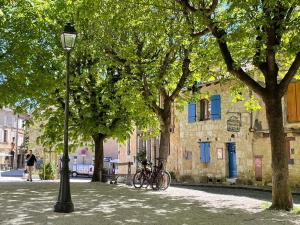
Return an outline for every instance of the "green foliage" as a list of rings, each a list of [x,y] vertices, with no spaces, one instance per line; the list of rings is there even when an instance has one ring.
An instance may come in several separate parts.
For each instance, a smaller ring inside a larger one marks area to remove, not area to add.
[[[50,162],[46,164],[42,164],[39,169],[39,176],[41,180],[53,180],[55,178],[56,170],[55,164],[52,162]]]
[[[261,108],[261,105],[260,105],[258,100],[252,95],[249,100],[245,101],[244,105],[247,111],[252,112],[258,110],[262,109]]]
[[[157,119],[154,115],[145,105],[139,89],[124,74],[123,68],[119,65],[111,61],[103,52],[110,41],[107,38],[112,30],[108,31],[106,26],[101,26],[114,14],[104,14],[102,4],[108,4],[107,1],[96,2],[87,0],[78,2],[47,1],[47,4],[41,8],[46,16],[48,23],[57,25],[60,24],[60,30],[67,20],[73,21],[78,34],[75,47],[71,54],[70,73],[70,105],[69,136],[70,142],[69,147],[70,151],[81,145],[86,145],[91,142],[93,136],[99,133],[103,134],[107,138],[111,137],[116,138],[122,142],[130,135],[135,124],[142,128],[150,127],[153,131],[157,131]],[[64,64],[64,58],[61,50],[57,58],[60,62],[60,66],[53,77],[51,88],[45,90],[44,95],[38,99],[38,103],[33,114],[35,119],[40,123],[43,132],[38,141],[45,146],[55,145],[56,151],[61,151],[63,147],[64,96],[65,91],[64,82],[65,77]],[[58,42],[60,38],[54,37]],[[119,24],[109,24],[115,26]],[[103,40],[99,40],[102,35]],[[56,43],[58,47],[61,44]],[[56,32],[55,28],[52,32]]]
[[[18,111],[26,109],[30,110],[36,103],[35,99],[43,95],[45,89],[51,88],[52,84],[52,78],[56,69],[59,65],[59,61],[57,61],[57,47],[52,25],[48,23],[42,14],[41,1],[10,1],[0,0],[0,6],[1,10],[0,17],[0,104],[17,108]]]
[[[245,100],[242,93],[247,90],[245,87],[245,85],[239,84],[235,85],[230,88],[230,93],[232,97],[232,102],[236,103],[236,102]]]
[[[144,150],[139,151],[136,155],[136,160],[139,162],[141,162],[146,159],[146,151]]]

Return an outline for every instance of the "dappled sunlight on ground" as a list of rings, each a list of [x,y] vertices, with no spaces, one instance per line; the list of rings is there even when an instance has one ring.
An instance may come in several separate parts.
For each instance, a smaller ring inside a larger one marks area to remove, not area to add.
[[[300,216],[294,213],[267,211],[261,208],[264,201],[253,198],[240,196],[211,193],[204,191],[170,187],[167,191],[161,192],[155,192],[151,190],[137,189],[114,185],[91,183],[71,183],[72,200],[75,207],[75,212],[70,214],[54,213],[53,208],[57,198],[59,184],[57,182],[37,183],[19,182],[11,183],[7,182],[5,183],[0,183],[0,224],[6,225],[25,224],[54,224],[71,225],[80,224],[84,225],[93,224],[124,224],[128,225],[137,224],[169,225],[184,224],[188,225],[209,224],[217,225],[236,224],[253,224],[257,225],[262,224],[300,224]]]

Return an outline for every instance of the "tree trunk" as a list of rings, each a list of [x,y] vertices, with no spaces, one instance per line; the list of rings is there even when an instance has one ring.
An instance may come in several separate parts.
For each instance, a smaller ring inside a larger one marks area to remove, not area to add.
[[[170,142],[170,125],[166,125],[164,124],[162,125],[161,125],[160,142],[159,154],[159,158],[164,160],[165,163],[169,154]]]
[[[293,202],[291,192],[289,187],[288,178],[288,153],[285,147],[285,136],[283,124],[282,104],[281,100],[281,96],[278,96],[278,92],[264,98],[266,109],[267,118],[270,131],[271,146],[272,160],[272,204],[270,208],[271,209],[291,210],[293,207]]]
[[[104,180],[102,175],[103,165],[103,155],[104,157],[103,148],[103,144],[105,137],[105,136],[101,134],[97,134],[93,136],[93,138],[95,146],[95,157],[94,170],[91,182],[99,182]]]

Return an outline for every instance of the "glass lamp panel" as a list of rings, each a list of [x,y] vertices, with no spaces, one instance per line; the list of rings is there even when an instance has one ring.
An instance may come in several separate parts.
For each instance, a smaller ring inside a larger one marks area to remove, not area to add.
[[[61,36],[62,47],[66,50],[70,50],[74,47],[76,36],[76,34],[67,33],[63,33]]]

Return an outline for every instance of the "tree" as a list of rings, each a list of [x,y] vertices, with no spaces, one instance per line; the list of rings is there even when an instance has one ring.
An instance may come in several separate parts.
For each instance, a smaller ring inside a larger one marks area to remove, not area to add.
[[[137,4],[125,2],[110,3],[104,7],[102,6],[102,13],[109,16],[101,21],[102,30],[105,31],[100,38],[105,40],[102,45],[105,53],[110,58],[111,64],[116,64],[123,68],[122,72],[126,74],[132,85],[139,88],[136,94],[143,96],[144,104],[156,115],[159,120],[160,126],[160,140],[159,155],[161,159],[167,160],[169,152],[171,121],[171,115],[172,107],[182,91],[187,86],[191,86],[196,78],[195,73],[191,69],[191,60],[193,52],[192,44],[199,43],[199,40],[194,40],[190,37],[188,28],[182,29],[181,22],[182,17],[174,12],[172,8],[166,11],[155,4],[155,1],[141,1]],[[203,35],[199,33],[198,36]]]
[[[130,92],[126,96],[124,91],[120,94],[120,90],[129,89],[123,86],[123,81],[121,82],[122,71],[116,66],[106,64],[106,60],[103,56],[102,52],[96,44],[98,40],[97,34],[103,32],[95,26],[99,19],[94,13],[93,6],[84,2],[70,5],[72,9],[69,14],[75,24],[78,35],[75,48],[71,55],[70,72],[70,109],[69,113],[70,117],[70,132],[71,145],[78,146],[84,143],[94,142],[95,158],[94,170],[92,181],[101,181],[101,172],[103,169],[103,143],[106,138],[116,138],[120,141],[124,140],[131,134],[133,127],[133,120],[143,128],[145,122],[149,126],[149,117],[145,118],[146,112],[143,107],[133,108],[133,103],[139,102],[139,98],[131,99],[130,103],[126,102]],[[62,67],[58,67],[60,76],[55,77],[55,85],[50,91],[46,93],[47,99],[39,99],[39,104],[35,114],[39,116],[42,121],[46,119],[44,126],[44,133],[41,137],[42,141],[45,145],[62,142],[63,116],[64,102],[63,96],[64,92],[63,82],[64,74]],[[52,14],[54,22],[58,15],[64,15],[64,13],[59,11],[63,9],[59,2],[55,5],[56,15]]]
[[[55,39],[50,38],[52,29],[51,25],[41,13],[41,8],[38,1],[10,1],[0,0],[0,105],[9,106],[19,109],[32,107],[35,103],[34,98],[43,95],[44,90],[51,87],[52,77],[56,66],[58,62],[55,57],[57,49],[55,43]]]
[[[299,2],[295,1],[274,0],[270,1],[258,0],[243,2],[234,0],[230,1],[217,1],[219,0],[202,1],[176,0],[180,5],[183,12],[191,23],[187,23],[186,26],[191,27],[205,27],[212,35],[215,39],[220,52],[229,72],[244,83],[260,96],[261,96],[266,106],[266,113],[270,132],[272,159],[272,202],[271,209],[278,209],[291,210],[293,206],[291,193],[288,182],[288,156],[285,147],[285,136],[283,124],[282,103],[281,99],[286,92],[288,85],[296,74],[300,65],[299,38]],[[264,83],[263,85],[253,77],[253,71],[259,71]]]

